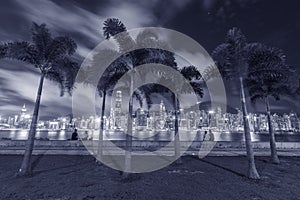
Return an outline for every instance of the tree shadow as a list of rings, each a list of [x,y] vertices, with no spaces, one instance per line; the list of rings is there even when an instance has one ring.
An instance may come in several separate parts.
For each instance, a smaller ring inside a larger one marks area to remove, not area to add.
[[[221,169],[234,174],[240,177],[246,177],[246,175],[244,174],[229,168],[218,164],[212,162],[204,159],[205,158],[201,159],[197,156],[187,156],[193,158],[202,162],[213,166]]]
[[[43,154],[37,155],[36,159],[32,161],[31,166],[31,170],[33,171],[39,163],[42,158],[44,157],[46,152],[43,152]]]

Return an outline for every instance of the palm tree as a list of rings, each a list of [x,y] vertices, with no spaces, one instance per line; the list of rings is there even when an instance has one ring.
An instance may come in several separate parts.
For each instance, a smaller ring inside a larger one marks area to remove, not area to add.
[[[189,94],[194,93],[200,98],[204,97],[203,96],[203,92],[202,85],[201,81],[202,77],[200,73],[195,66],[186,66],[181,69],[180,68],[180,72],[183,76],[188,82],[191,87],[188,87],[182,80],[183,84],[181,86],[177,87],[178,89],[178,94]],[[182,161],[180,157],[180,145],[179,128],[179,124],[178,115],[180,111],[180,105],[178,99],[174,93],[173,98],[174,105],[175,111],[175,126],[174,124],[175,132],[175,155],[177,159],[177,163],[181,163]],[[175,78],[179,80],[179,77]]]
[[[174,122],[174,149],[176,161],[177,165],[182,163],[180,156],[180,147],[179,124],[179,120],[178,116],[180,111],[180,105],[179,98],[181,94],[196,94],[198,98],[202,98],[203,96],[202,76],[195,66],[186,66],[176,71],[180,73],[170,73],[166,76],[162,76],[158,82],[158,83],[162,83],[163,87],[159,85],[153,88],[152,87],[153,91],[158,91],[166,93],[171,93],[167,88],[175,88],[171,85],[177,82],[175,91],[171,91],[172,101],[174,112],[175,119]]]
[[[118,42],[120,52],[132,49],[136,46],[140,47],[144,47],[144,49],[135,50],[126,54],[123,58],[127,64],[128,68],[134,72],[130,78],[129,88],[131,88],[129,94],[133,94],[133,82],[135,78],[131,77],[137,75],[134,69],[137,66],[149,63],[156,63],[166,65],[179,72],[180,72],[176,65],[174,54],[171,52],[159,48],[163,46],[167,49],[167,44],[158,40],[158,37],[156,33],[149,31],[143,31],[138,34],[135,40],[131,38],[124,24],[116,18],[108,19],[104,22],[104,35],[108,40],[111,36]],[[190,66],[182,69],[182,72],[191,84],[196,93],[203,95],[201,87],[197,81],[201,76],[195,67]],[[179,105],[175,94],[173,99],[174,107],[177,112],[175,112],[175,149],[175,156],[179,158],[180,150],[179,145],[178,122],[178,117]],[[125,167],[126,167],[125,171],[129,171],[131,167],[130,165],[131,155],[131,136],[127,133],[126,144]],[[150,87],[144,87],[140,88],[141,92],[146,99],[148,106],[151,104],[151,99],[148,92],[154,91],[161,87],[156,84],[153,85],[147,85]],[[132,121],[131,117],[128,117],[127,130],[130,134],[132,131]],[[129,106],[129,115],[132,115],[133,99],[130,97]],[[159,66],[154,66],[148,71],[159,73],[160,71]],[[146,74],[138,74],[138,77],[144,81]],[[192,92],[185,89],[188,87],[183,87],[180,92],[190,93]],[[147,48],[150,46],[158,48]],[[128,173],[124,173],[126,178],[127,174]]]
[[[216,47],[212,54],[215,61],[220,71],[224,78],[231,79],[235,79],[239,81],[239,87],[241,98],[241,104],[243,116],[244,131],[245,137],[246,147],[248,162],[248,177],[252,179],[259,179],[260,177],[256,169],[254,157],[253,147],[252,147],[250,131],[247,115],[246,101],[244,89],[244,77],[246,76],[247,68],[247,54],[249,50],[249,45],[246,41],[246,39],[242,32],[237,28],[233,28],[228,31],[225,42]]]
[[[31,173],[31,157],[33,149],[40,104],[44,80],[45,77],[56,82],[59,84],[61,91],[61,96],[66,91],[70,93],[72,89],[76,74],[78,70],[78,66],[77,63],[70,60],[70,56],[75,53],[77,47],[75,42],[69,37],[52,37],[45,24],[40,25],[33,23],[31,31],[32,37],[32,41],[30,42],[25,41],[17,42],[9,42],[2,45],[5,50],[4,58],[14,59],[22,61],[30,64],[39,70],[41,74],[36,99],[32,120],[27,141],[25,147],[24,159],[17,175],[22,176],[27,175]]]
[[[104,121],[105,109],[107,95],[111,96],[114,89],[128,92],[127,85],[115,88],[116,85],[120,78],[128,71],[128,67],[122,62],[122,58],[117,59],[108,66],[97,83],[93,80],[96,80],[95,76],[99,70],[97,63],[101,62],[105,62],[105,58],[110,56],[117,55],[118,52],[114,51],[115,50],[103,49],[93,56],[92,65],[87,67],[84,71],[83,69],[82,72],[77,79],[79,82],[96,87],[99,95],[102,99],[101,106],[100,104],[101,110],[100,117],[99,140],[97,150],[97,155],[100,160],[103,155],[103,143]],[[140,91],[134,91],[133,96],[138,100],[141,107],[143,105],[141,96]],[[124,83],[127,84],[129,83]]]
[[[126,50],[131,49],[135,46],[135,42],[134,41],[130,36],[125,26],[119,19],[115,18],[108,18],[104,23],[103,29],[103,33],[107,40],[111,38],[109,37],[113,37],[117,42],[118,43],[120,52],[124,52]],[[126,141],[125,162],[125,167],[123,175],[124,178],[127,178],[129,174],[127,172],[131,170],[131,154],[132,138],[130,134],[128,133],[132,133],[132,126],[133,102],[133,98],[130,98],[129,103],[129,111],[127,123],[127,130],[128,134],[126,136]],[[130,70],[133,70],[135,62],[133,58],[132,52],[128,52],[124,58],[124,60],[127,64],[128,65]],[[129,95],[133,93],[133,83],[134,79],[133,75],[131,75],[130,80],[130,91]]]
[[[111,36],[118,43],[120,52],[122,53],[126,50],[130,50],[134,48],[138,42],[141,47],[141,42],[153,42],[152,38],[153,39],[157,38],[154,33],[141,32],[136,41],[132,39],[127,30],[124,24],[119,20],[115,18],[108,18],[104,23],[103,32],[104,30],[104,35],[108,40]],[[124,62],[125,62],[130,70],[134,70],[129,80],[129,86],[130,90],[129,94],[132,94],[134,92],[133,89],[134,81],[136,74],[134,67],[138,66],[148,62],[146,62],[149,57],[151,61],[154,62],[151,58],[158,53],[152,53],[156,51],[165,53],[163,58],[168,57],[168,58],[172,57],[173,58],[168,60],[166,59],[156,58],[156,62],[158,60],[162,61],[163,60],[172,62],[172,66],[176,66],[175,59],[172,53],[168,53],[167,56],[165,51],[161,50],[141,49],[143,50],[137,50],[126,53],[123,57]],[[127,133],[126,139],[126,143],[125,166],[125,172],[130,171],[131,167],[131,151],[132,137]],[[132,125],[133,103],[133,98],[130,98],[129,105],[129,113],[127,125],[127,132],[132,134]],[[128,173],[123,173],[125,179],[128,175]],[[144,40],[144,36],[148,36],[148,40]],[[144,75],[138,74],[142,77]]]
[[[100,118],[99,139],[97,151],[97,155],[100,160],[103,153],[103,139],[104,123],[104,119],[106,100],[107,95],[111,95],[113,88],[116,83],[128,69],[128,68],[120,58],[116,60],[112,63],[107,63],[107,57],[115,57],[118,53],[117,51],[109,49],[102,49],[93,56],[91,66],[88,67],[80,74],[84,76],[81,81],[86,84],[91,85],[97,88],[99,96],[102,97],[101,109]],[[104,72],[102,76],[98,82],[95,82],[98,70],[98,63],[106,64],[110,64]]]
[[[106,102],[106,98],[107,94],[111,94],[113,89],[112,87],[118,80],[122,75],[123,74],[111,72],[107,72],[105,73],[104,73],[100,80],[98,85],[97,86],[98,92],[99,94],[102,98],[101,113],[100,120],[99,139],[97,156],[100,158],[102,157],[103,153],[103,140],[104,122],[105,106]]]
[[[248,60],[249,66],[248,72],[248,76],[246,80],[246,84],[249,89],[250,96],[252,101],[254,102],[258,99],[264,99],[266,106],[266,112],[268,120],[269,133],[270,139],[271,159],[273,163],[278,164],[280,163],[277,153],[275,137],[273,128],[272,124],[270,106],[269,100],[272,96],[276,100],[280,100],[280,95],[288,95],[292,93],[292,88],[289,80],[291,80],[292,72],[291,68],[286,64],[286,57],[282,50],[279,49],[258,44],[250,53]]]

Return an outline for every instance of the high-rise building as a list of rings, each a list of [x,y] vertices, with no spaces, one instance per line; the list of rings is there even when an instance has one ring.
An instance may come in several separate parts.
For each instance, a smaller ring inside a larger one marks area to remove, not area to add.
[[[187,125],[188,129],[195,129],[196,127],[196,115],[194,111],[190,111],[188,114],[188,124]]]
[[[20,117],[20,121],[23,121],[25,118],[27,109],[26,108],[25,104],[24,104],[21,110]]]
[[[157,128],[162,129],[165,127],[166,117],[166,112],[165,105],[163,101],[161,101],[159,108],[159,121],[158,125],[159,127]]]
[[[139,128],[144,127],[146,128],[147,124],[147,113],[142,109],[138,108],[136,112],[136,124]]]
[[[291,113],[290,116],[291,128],[293,131],[298,130],[300,129],[300,121],[296,113]]]
[[[16,125],[20,128],[29,128],[31,116],[28,113],[27,115],[27,110],[25,104],[24,104],[19,115],[16,119],[16,124],[14,125]]]
[[[121,122],[122,106],[122,93],[121,91],[117,91],[116,93],[115,104],[115,122],[116,128],[120,128],[121,126]]]

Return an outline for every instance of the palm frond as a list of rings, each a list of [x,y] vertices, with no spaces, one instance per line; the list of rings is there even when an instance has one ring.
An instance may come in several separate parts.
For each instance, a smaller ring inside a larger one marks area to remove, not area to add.
[[[133,95],[137,101],[138,101],[141,108],[143,107],[143,96],[141,91],[139,90],[135,90],[133,94]]]
[[[140,32],[139,33],[136,38],[136,43],[139,47],[143,48],[141,47],[148,48],[150,46],[155,46],[159,45],[158,36],[158,34],[153,31],[145,30],[144,30]]]
[[[108,18],[108,19],[104,21],[103,26],[103,33],[106,39],[107,39],[127,30],[125,26],[119,19],[115,18]]]
[[[190,81],[195,80],[200,80],[202,77],[200,73],[195,66],[187,66],[183,67],[180,71],[180,72],[186,79]]]
[[[46,27],[46,24],[43,24],[39,25],[34,22],[33,22],[31,30],[32,34],[32,40],[35,47],[38,53],[38,56],[41,60],[44,59],[47,52],[47,50],[51,44],[53,40],[49,31]]]
[[[58,79],[57,80],[62,81],[62,90],[61,94],[63,95],[67,91],[70,95],[73,88],[76,78],[77,72],[78,74],[79,67],[78,63],[75,62],[66,57],[63,59],[59,60],[54,63],[52,63],[52,67],[48,72],[47,70],[46,74],[52,74],[54,73],[61,78]],[[55,81],[56,79],[52,79]]]
[[[251,51],[249,53],[248,61],[249,65],[248,72],[248,76],[245,81],[248,88],[251,99],[264,98],[271,96],[275,98],[275,100],[280,100],[280,95],[289,95],[293,93],[291,87],[290,80],[292,75],[292,71],[290,67],[286,63],[286,57],[283,51],[280,49],[260,44],[255,44],[250,47]]]
[[[46,50],[45,55],[45,57],[48,61],[53,62],[53,60],[58,59],[60,59],[68,55],[70,55],[74,54],[77,48],[77,46],[75,42],[72,38],[65,36],[63,37],[57,37],[53,39],[53,40]]]
[[[30,44],[31,43],[24,41],[20,41],[22,42],[10,42],[3,45],[3,49],[5,50],[4,58],[14,59],[32,64],[35,66],[37,66],[37,52],[34,46]]]
[[[247,60],[247,44],[245,35],[242,33],[240,29],[236,28],[233,28],[229,30],[225,39],[225,43],[222,44],[216,47],[214,51],[212,53],[213,58],[219,69],[221,73],[224,77],[222,78],[231,79],[236,78],[242,76],[244,76],[247,69]]]
[[[206,67],[202,74],[202,77],[205,82],[209,81],[209,80],[220,76],[220,73],[218,67],[215,65],[211,65],[207,67]]]
[[[115,18],[109,18],[103,22],[103,33],[105,38],[108,39],[111,37],[113,37],[117,42],[119,46],[120,51],[123,52],[123,51],[132,49],[135,45],[135,43],[133,39],[130,36],[125,26],[119,19]]]

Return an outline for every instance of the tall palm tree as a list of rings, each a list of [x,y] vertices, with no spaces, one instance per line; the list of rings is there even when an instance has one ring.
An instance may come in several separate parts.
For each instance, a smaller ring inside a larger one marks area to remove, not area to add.
[[[104,35],[108,40],[111,36],[118,43],[120,52],[127,50],[133,49],[137,43],[146,41],[144,37],[146,35],[148,38],[147,42],[154,42],[151,40],[152,36],[155,40],[156,36],[155,37],[153,33],[149,33],[141,32],[144,36],[138,36],[136,41],[130,36],[124,24],[119,20],[115,18],[108,18],[104,23],[103,32],[104,30]],[[155,50],[144,49],[142,50],[137,50],[126,53],[126,54],[123,58],[130,70],[134,70],[130,78],[130,82],[129,86],[130,90],[129,94],[133,93],[134,78],[135,80],[136,73],[134,69],[135,67],[146,63],[147,58],[152,58],[149,56]],[[126,143],[125,166],[125,171],[130,171],[131,167],[131,155],[132,137],[128,133],[126,139]],[[132,134],[132,125],[133,103],[133,98],[130,98],[129,105],[129,115],[127,125],[127,132]],[[173,64],[172,66],[176,65],[174,56],[173,58]],[[128,173],[123,173],[124,177],[128,177]],[[173,56],[170,52],[169,55]],[[139,76],[143,76],[140,73]],[[157,58],[161,61],[162,59]]]
[[[174,53],[158,48],[162,46],[167,47],[167,45],[163,42],[158,40],[158,37],[156,33],[149,31],[143,31],[138,34],[135,40],[131,37],[127,31],[125,26],[122,22],[115,18],[111,19],[107,19],[104,23],[104,35],[108,40],[111,36],[118,43],[120,52],[125,50],[132,49],[136,46],[141,47],[146,47],[143,49],[135,50],[128,53],[123,58],[126,62],[129,69],[134,71],[133,76],[139,75],[137,76],[141,79],[144,79],[147,74],[135,74],[134,68],[140,65],[150,63],[156,63],[166,65],[180,72],[175,61]],[[131,144],[132,140],[131,136],[127,133],[126,144],[127,149],[125,157],[125,163],[126,171],[130,169]],[[194,74],[195,78],[200,78],[200,72],[196,77],[195,74],[195,70],[191,73],[191,68],[183,70],[187,77]],[[147,103],[151,103],[151,98],[146,94],[150,91],[146,89],[148,87],[142,87],[145,91],[141,93],[143,93],[146,98]],[[131,117],[128,117],[127,130],[129,133],[132,132],[132,124]],[[133,85],[134,77],[131,76],[130,79],[129,88],[131,88],[129,94],[133,94]],[[133,98],[130,98],[129,105],[129,115],[132,115],[133,105]],[[194,78],[190,78],[194,89],[200,90],[199,84],[194,82]],[[147,69],[151,72],[160,72],[159,67],[153,66],[153,69]],[[179,136],[178,131],[178,117],[177,120],[177,132],[175,132],[175,135]],[[156,90],[158,86],[155,84],[151,86],[156,87],[149,90]],[[153,47],[157,46],[157,48],[148,48],[149,45]],[[178,110],[178,106],[175,105],[175,109]],[[179,151],[175,150],[177,156]],[[126,178],[127,174],[128,173],[124,173]],[[174,103],[178,102],[176,100]],[[188,72],[192,74],[188,74]]]
[[[118,53],[117,51],[109,49],[102,49],[93,56],[91,66],[87,67],[83,73],[85,76],[82,81],[86,84],[90,84],[97,88],[100,97],[102,97],[101,109],[100,118],[99,139],[97,151],[97,155],[100,160],[103,154],[103,139],[104,123],[104,119],[106,100],[107,95],[111,95],[114,86],[118,80],[122,75],[128,71],[128,68],[121,59],[117,59],[112,63],[107,63],[107,57],[115,57]],[[95,82],[98,70],[98,63],[102,63],[103,65],[110,64],[109,65],[98,82]]]
[[[188,82],[188,84],[192,87],[188,87],[188,85],[184,84],[181,85],[181,87],[177,87],[178,89],[178,94],[191,94],[193,93],[197,95],[197,98],[202,98],[204,94],[203,91],[202,81],[202,77],[200,73],[195,66],[186,66],[181,69],[180,68],[180,72],[183,76]],[[175,127],[174,125],[175,131],[175,156],[179,158],[180,152],[180,140],[179,133],[178,128],[179,130],[179,124],[178,115],[180,111],[180,105],[177,97],[174,94],[173,98],[175,110]],[[177,160],[177,164],[182,162],[180,158]]]
[[[156,90],[161,91],[165,93],[171,92],[165,87],[171,88],[175,88],[171,85],[177,82],[175,91],[171,91],[172,101],[173,106],[174,110],[174,118],[175,116],[174,125],[174,149],[176,161],[177,164],[183,163],[180,157],[180,147],[179,124],[179,120],[178,116],[180,111],[180,103],[179,101],[180,95],[187,94],[196,94],[198,99],[203,97],[203,89],[202,77],[200,73],[195,66],[186,66],[176,71],[180,73],[170,73],[166,76],[162,76],[158,82],[159,83],[163,82],[164,87],[158,87],[161,85],[157,85]]]
[[[264,99],[266,106],[266,112],[268,120],[269,133],[270,139],[271,159],[273,163],[278,164],[280,163],[277,153],[276,146],[276,142],[272,123],[269,99],[272,97],[276,100],[280,100],[280,95],[288,95],[292,93],[292,88],[289,80],[291,80],[292,72],[291,68],[286,64],[286,57],[282,50],[279,49],[258,44],[255,47],[253,51],[251,51],[248,59],[249,67],[248,72],[248,76],[246,80],[246,85],[249,89],[249,93],[253,102],[254,102],[258,99]]]
[[[247,57],[249,49],[249,45],[246,41],[246,38],[243,34],[239,28],[233,28],[228,31],[225,42],[216,47],[212,54],[214,59],[215,60],[220,71],[224,78],[230,79],[234,79],[239,81],[239,87],[241,98],[241,103],[243,118],[244,130],[248,163],[248,177],[252,179],[259,179],[260,177],[258,173],[255,165],[254,154],[251,139],[249,124],[247,116],[248,115],[247,111],[245,94],[244,87],[244,79],[246,75],[247,69]]]
[[[70,56],[75,53],[77,47],[75,42],[69,37],[53,37],[44,23],[40,25],[33,23],[31,31],[31,42],[26,41],[16,42],[9,42],[2,45],[5,50],[5,58],[20,60],[31,65],[39,70],[41,75],[38,88],[34,110],[29,132],[28,139],[25,146],[25,151],[22,164],[17,175],[22,176],[27,175],[31,173],[31,157],[33,149],[38,117],[41,98],[44,80],[45,77],[58,83],[61,90],[61,96],[66,91],[70,93],[72,89],[76,74],[78,70],[78,66],[76,62],[71,61]]]
[[[99,94],[102,98],[101,113],[100,120],[99,139],[97,156],[100,158],[102,157],[103,153],[103,139],[104,123],[104,119],[105,109],[106,99],[107,95],[111,95],[113,87],[112,87],[118,80],[122,75],[122,74],[114,72],[108,72],[104,73],[100,80],[98,85],[97,86],[98,92]]]
[[[102,98],[100,118],[99,139],[97,150],[97,155],[100,160],[103,154],[103,142],[104,122],[104,118],[106,101],[107,95],[111,96],[113,92],[113,89],[124,90],[124,87],[114,88],[119,80],[129,69],[127,65],[123,60],[122,56],[111,63],[107,63],[107,57],[115,57],[118,53],[117,51],[109,49],[103,49],[94,54],[92,59],[91,66],[89,66],[80,74],[79,81],[85,84],[90,85],[96,87],[100,97]],[[99,63],[101,63],[104,65],[109,65],[105,70],[101,77],[99,81],[96,82],[98,74],[99,68]],[[141,105],[142,100],[138,92],[134,92],[134,95]]]

